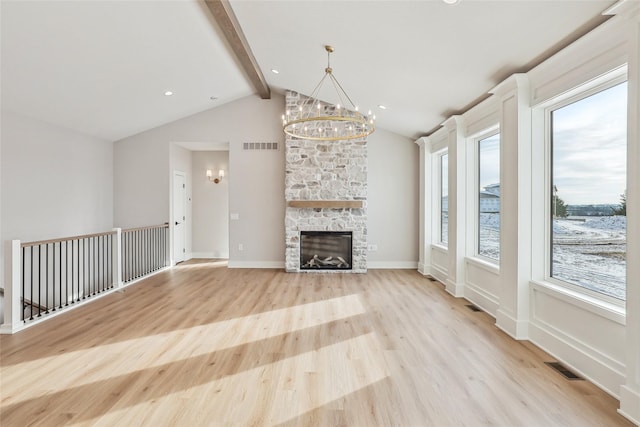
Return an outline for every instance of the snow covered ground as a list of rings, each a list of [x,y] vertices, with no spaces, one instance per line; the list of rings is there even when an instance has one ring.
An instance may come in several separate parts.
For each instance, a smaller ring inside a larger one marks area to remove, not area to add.
[[[626,216],[604,216],[602,217],[573,217],[554,220],[553,229],[552,276],[559,279],[620,299],[625,300],[626,264]]]
[[[553,226],[552,277],[561,280],[619,299],[625,300],[626,266],[626,216],[603,216],[601,217],[575,217],[554,219]],[[500,251],[499,241],[500,213],[482,213],[480,217],[480,244],[479,253],[490,258],[499,259]]]

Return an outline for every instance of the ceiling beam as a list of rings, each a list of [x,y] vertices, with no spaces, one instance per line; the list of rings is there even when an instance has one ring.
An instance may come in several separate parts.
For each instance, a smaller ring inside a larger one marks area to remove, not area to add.
[[[245,37],[241,27],[234,13],[228,0],[204,0],[207,6],[224,35],[250,81],[262,99],[271,99],[271,91]]]

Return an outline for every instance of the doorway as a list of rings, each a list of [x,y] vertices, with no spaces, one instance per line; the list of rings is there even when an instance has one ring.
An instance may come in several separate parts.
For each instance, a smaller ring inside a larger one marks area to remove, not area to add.
[[[175,171],[173,178],[173,205],[172,209],[173,213],[173,257],[176,264],[185,260],[186,254],[186,175],[182,172]]]

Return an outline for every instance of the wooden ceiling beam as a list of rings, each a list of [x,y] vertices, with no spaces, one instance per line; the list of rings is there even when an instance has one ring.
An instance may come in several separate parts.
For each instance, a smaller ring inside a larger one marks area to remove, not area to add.
[[[241,27],[236,17],[228,0],[204,0],[207,6],[224,35],[250,81],[262,99],[271,99],[271,94],[270,89],[245,37]]]

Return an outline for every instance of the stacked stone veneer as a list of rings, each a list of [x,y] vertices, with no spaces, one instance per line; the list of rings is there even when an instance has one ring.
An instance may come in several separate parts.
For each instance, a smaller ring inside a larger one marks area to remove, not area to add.
[[[313,208],[298,208],[286,207],[285,224],[286,241],[285,266],[287,272],[300,272],[300,231],[352,231],[352,270],[324,270],[324,272],[351,272],[362,273],[367,271],[367,151],[366,138],[351,140],[329,141],[314,141],[287,137],[285,143],[285,198],[287,202],[294,200],[363,200],[363,208],[353,209]],[[286,96],[286,109],[292,111],[297,111],[305,98],[297,93],[289,91]]]

